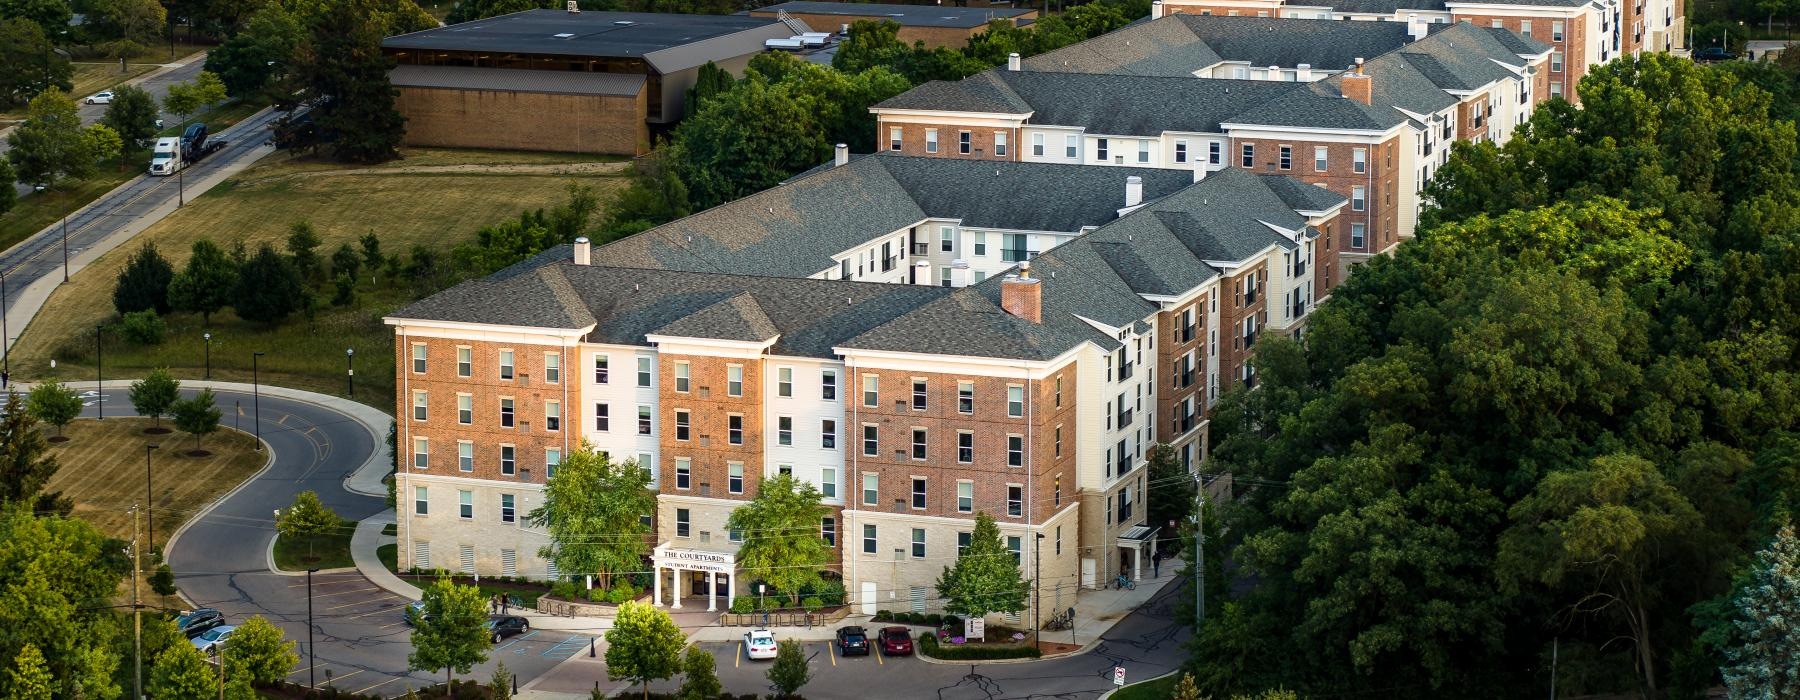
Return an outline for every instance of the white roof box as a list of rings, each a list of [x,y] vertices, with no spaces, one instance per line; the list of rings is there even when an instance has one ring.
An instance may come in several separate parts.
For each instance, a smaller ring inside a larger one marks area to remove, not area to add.
[[[803,41],[799,38],[770,38],[765,41],[765,48],[772,49],[798,49],[803,47]]]

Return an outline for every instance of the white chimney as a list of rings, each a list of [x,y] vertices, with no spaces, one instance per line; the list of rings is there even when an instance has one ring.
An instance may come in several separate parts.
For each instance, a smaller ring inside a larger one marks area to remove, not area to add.
[[[1207,171],[1203,165],[1195,168],[1193,172],[1193,182],[1197,183],[1202,181],[1207,175]]]
[[[834,162],[835,166],[841,166],[846,165],[849,161],[849,153],[847,144],[840,143],[835,146],[835,153]]]
[[[1011,71],[1016,72],[1021,70],[1021,55],[1015,52],[1008,55],[1008,70]]]
[[[1419,20],[1417,14],[1410,14],[1408,17],[1408,33],[1412,41],[1418,41],[1426,38],[1429,28],[1427,24]]]
[[[589,238],[584,237],[580,237],[574,240],[573,249],[573,263],[577,265],[586,266],[591,265],[591,250]]]
[[[952,286],[957,287],[969,286],[972,282],[972,271],[967,260],[961,258],[952,261],[951,265],[952,273]]]
[[[1125,196],[1125,208],[1134,207],[1140,205],[1143,200],[1143,186],[1141,177],[1137,176],[1129,176],[1126,181]]]
[[[1303,63],[1296,66],[1296,82],[1309,82],[1313,81],[1310,64]]]
[[[931,286],[938,283],[932,278],[932,265],[929,261],[923,260],[919,260],[914,263],[914,283],[918,285]]]
[[[1162,0],[1154,0],[1150,9],[1150,19],[1158,19],[1164,16],[1165,10]]]

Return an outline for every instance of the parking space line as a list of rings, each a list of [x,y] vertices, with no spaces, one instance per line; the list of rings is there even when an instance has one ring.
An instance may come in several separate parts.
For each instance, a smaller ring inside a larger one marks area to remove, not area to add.
[[[517,637],[500,646],[493,649],[493,652],[499,652],[507,648],[533,637],[537,633],[536,629],[523,635]]]
[[[566,658],[572,657],[579,649],[580,643],[587,641],[588,637],[577,635],[573,635],[542,652],[540,656],[550,657],[555,656]]]
[[[837,666],[837,658],[835,652],[835,644],[827,642],[826,644],[830,658],[833,667]]]
[[[302,673],[316,666],[307,666],[295,670],[291,672],[287,676],[292,676],[296,674]]]
[[[366,600],[352,602],[341,604],[334,606],[322,608],[322,610],[327,611],[337,610],[342,608],[368,604],[373,603],[388,603],[391,601],[383,600],[378,600],[374,601]]]
[[[350,574],[346,573],[338,577],[322,580],[323,576],[319,575],[315,575],[312,585],[314,588],[329,585],[358,582],[362,577],[358,574]],[[287,586],[290,588],[303,588],[308,585],[304,581],[297,583],[292,583]]]
[[[743,656],[743,643],[739,641],[736,645],[736,653],[734,657],[734,668],[739,667]]]
[[[322,594],[315,594],[312,596],[315,600],[337,596],[378,590],[382,590],[379,587],[372,586],[365,588],[348,590]],[[388,596],[384,592],[383,597]]]
[[[377,629],[382,630],[386,630],[394,627],[403,626],[407,626],[407,623],[403,621],[381,626]]]
[[[354,694],[360,695],[365,694],[374,689],[395,681],[405,679],[407,676],[394,676],[382,682],[354,691]]]
[[[341,681],[345,678],[361,673],[367,670],[359,668],[349,673],[334,676],[329,679],[328,684],[334,684]]]
[[[344,619],[358,619],[372,615],[384,613],[391,613],[394,609],[395,606],[389,606],[372,611],[351,616]]]

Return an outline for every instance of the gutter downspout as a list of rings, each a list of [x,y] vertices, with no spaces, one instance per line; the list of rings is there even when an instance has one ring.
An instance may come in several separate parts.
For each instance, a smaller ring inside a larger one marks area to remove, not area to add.
[[[405,535],[408,546],[404,559],[413,567],[417,567],[417,562],[413,560],[413,550],[410,537],[410,524],[412,509],[403,508],[404,489],[402,477],[411,475],[400,468],[399,452],[402,446],[411,447],[410,422],[397,420],[398,424],[407,426],[402,433],[396,435],[397,443],[394,447],[394,455],[396,474],[396,501],[395,508],[405,513],[404,523]],[[405,400],[410,396],[410,343],[404,326],[400,326],[398,330],[403,352],[403,362],[401,369],[403,391],[397,402]],[[396,561],[402,561],[397,545]],[[404,414],[397,411],[397,417]]]

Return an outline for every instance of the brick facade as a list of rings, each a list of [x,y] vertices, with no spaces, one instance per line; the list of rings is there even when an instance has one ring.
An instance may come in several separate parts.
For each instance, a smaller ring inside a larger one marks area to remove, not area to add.
[[[460,477],[541,484],[545,482],[547,449],[564,450],[573,443],[569,411],[573,392],[566,369],[568,350],[560,346],[396,336],[396,357],[400,378],[395,415],[399,417],[398,449],[403,467],[410,471]],[[544,371],[547,355],[561,356],[564,366],[556,383],[546,381]],[[500,377],[501,351],[510,349],[514,356],[513,379]],[[469,470],[461,469],[458,445],[462,442],[472,443],[473,459]],[[553,401],[563,414],[557,430],[547,428],[546,411]],[[514,474],[503,473],[502,448],[505,444],[514,447]],[[428,468],[415,467],[416,439],[425,438]],[[470,377],[459,376],[459,349],[469,350]],[[415,347],[426,350],[425,373],[413,372]],[[459,397],[468,397],[471,413],[469,423],[461,423]],[[503,399],[512,401],[512,427],[503,426]],[[422,395],[426,402],[426,420],[417,420],[414,400]]]
[[[577,95],[462,89],[403,87],[397,90],[395,108],[406,120],[404,143],[411,146],[454,147],[588,153],[637,156],[647,153],[650,143],[646,122],[647,98],[644,91],[628,96]]]
[[[1525,17],[1513,16],[1504,17],[1472,14],[1456,14],[1456,21],[1468,21],[1483,27],[1499,26],[1517,32],[1529,35],[1532,39],[1551,46],[1553,51],[1564,53],[1562,71],[1553,70],[1554,58],[1543,66],[1539,73],[1540,82],[1534,85],[1534,102],[1540,102],[1551,97],[1551,83],[1562,84],[1563,97],[1571,102],[1578,101],[1577,86],[1580,79],[1586,74],[1589,62],[1587,24],[1582,16],[1564,17],[1546,15]],[[1554,39],[1553,30],[1556,21],[1564,22],[1564,33],[1561,40]],[[1526,22],[1531,24],[1528,32],[1525,27]]]
[[[737,500],[753,499],[763,468],[763,446],[762,361],[753,359],[664,354],[658,362],[662,391],[659,412],[663,472],[662,493]],[[680,490],[675,477],[678,459],[691,459],[691,488]],[[740,493],[732,493],[729,470],[732,463],[742,463]],[[742,385],[733,397],[727,375],[733,367],[742,369]],[[685,362],[690,373],[686,392],[678,387],[677,371]],[[687,412],[689,423],[687,439],[681,439],[678,412]],[[740,420],[739,443],[733,444],[732,418]]]
[[[1243,368],[1251,353],[1255,338],[1263,334],[1268,322],[1268,283],[1271,273],[1270,267],[1265,261],[1252,266],[1235,270],[1219,281],[1219,383],[1221,392],[1238,384]],[[1253,320],[1256,329],[1249,342],[1245,342],[1246,327]]]
[[[1382,251],[1399,241],[1398,175],[1399,137],[1375,144],[1316,142],[1293,139],[1262,139],[1234,138],[1228,149],[1229,163],[1257,173],[1286,175],[1307,183],[1317,185],[1353,200],[1339,216],[1344,232],[1338,251],[1374,253]],[[1350,228],[1353,223],[1365,223],[1365,240],[1362,246],[1351,245]],[[1327,148],[1327,168],[1322,171],[1315,169],[1314,147]],[[1254,147],[1253,166],[1242,166],[1242,147],[1247,144]],[[1356,172],[1355,153],[1358,148],[1366,152],[1364,172]],[[1354,196],[1357,186],[1364,190],[1363,210],[1357,211]],[[1285,146],[1290,149],[1289,168],[1281,168],[1281,149]]]
[[[1019,160],[1020,129],[1008,127],[967,126],[947,123],[931,124],[879,120],[878,125],[876,147],[882,150],[892,150],[892,128],[901,129],[901,152],[912,156],[973,158],[1003,160]],[[960,134],[965,131],[970,133],[970,152],[965,154],[960,151]],[[929,130],[937,130],[937,148],[935,152],[927,150],[927,134]],[[1005,152],[1002,156],[995,153],[996,134],[1005,134]]]

